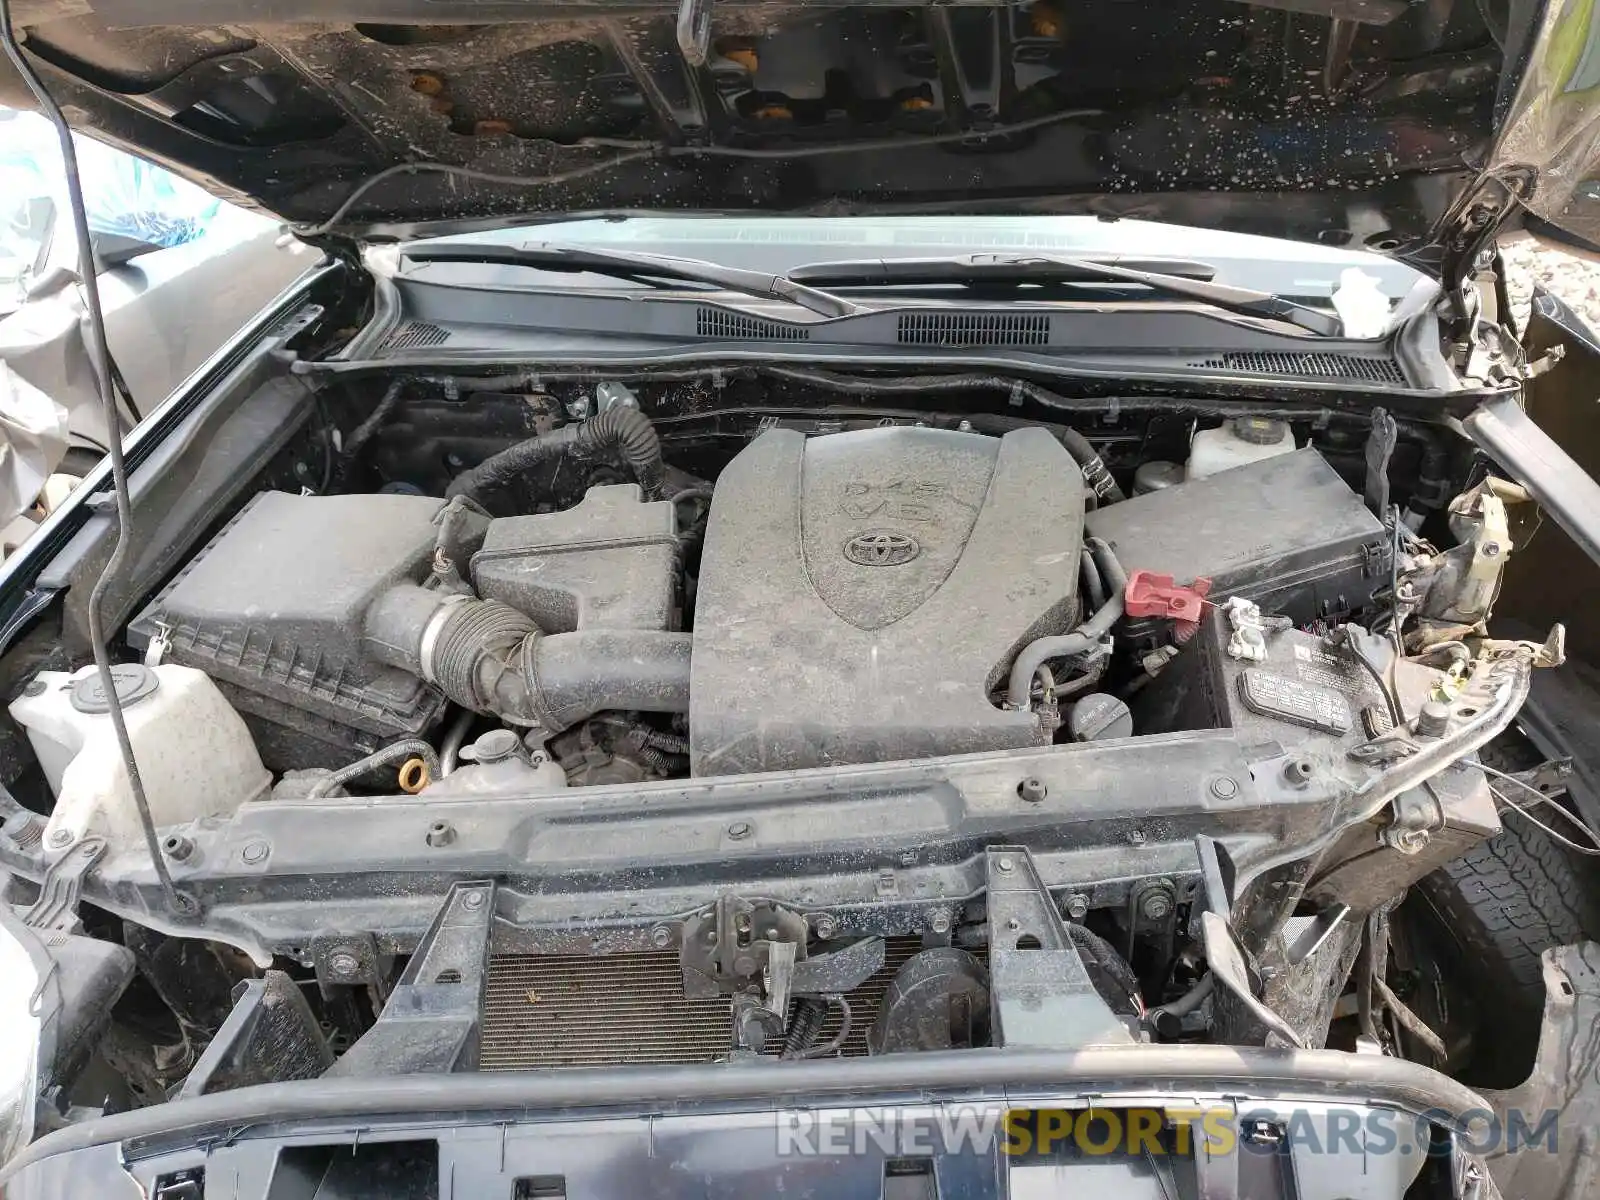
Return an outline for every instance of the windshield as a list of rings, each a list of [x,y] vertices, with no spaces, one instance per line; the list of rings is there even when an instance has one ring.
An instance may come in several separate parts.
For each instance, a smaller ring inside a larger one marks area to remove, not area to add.
[[[978,253],[1029,253],[1101,257],[1117,255],[1202,261],[1215,269],[1214,281],[1311,301],[1326,301],[1339,285],[1343,271],[1355,267],[1372,278],[1391,301],[1402,298],[1422,276],[1417,270],[1377,254],[1284,239],[1144,221],[1076,216],[931,216],[923,217],[658,217],[581,219],[410,242],[409,248],[458,244],[519,246],[535,242],[671,255],[780,274],[810,263],[843,260],[927,258]],[[595,280],[596,286],[618,287],[617,280]]]

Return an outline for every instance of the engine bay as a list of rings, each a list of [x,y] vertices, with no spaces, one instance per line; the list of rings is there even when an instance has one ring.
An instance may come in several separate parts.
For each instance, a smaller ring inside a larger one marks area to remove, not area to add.
[[[1166,401],[1051,415],[969,386],[829,390],[826,375],[777,381],[750,374],[672,382],[398,377],[325,387],[271,467],[131,611],[115,677],[165,865],[189,912],[163,907],[93,668],[53,663],[23,679],[8,711],[35,760],[14,773],[9,868],[48,880],[83,850],[98,866],[82,893],[129,922],[139,972],[178,1019],[165,1060],[124,1048],[151,1100],[197,1070],[242,981],[265,997],[279,974],[311,984],[319,1071],[411,1070],[382,1056],[394,997],[440,963],[442,922],[471,893],[490,906],[475,967],[440,966],[478,988],[479,1069],[868,1054],[1006,1044],[1147,1041],[1323,1046],[1363,1037],[1446,1066],[1452,1053],[1394,993],[1376,1003],[1352,979],[1407,891],[1501,830],[1499,798],[1477,752],[1509,729],[1536,667],[1560,661],[1561,641],[1494,640],[1485,626],[1524,496],[1440,426],[1363,408]],[[1045,1032],[1014,1005],[1038,949],[1089,997]],[[173,996],[174,946],[201,946],[210,1000]],[[918,1016],[917,994],[963,1017],[934,1029]],[[601,986],[620,998],[594,1019],[587,998]]]
[[[243,718],[266,767],[293,789],[309,770],[336,770],[401,738],[438,742],[450,717],[473,733],[516,731],[532,755],[561,763],[571,784],[788,770],[1038,746],[1088,737],[1091,713],[1114,708],[1119,736],[1135,732],[1116,697],[1091,689],[1111,665],[1111,631],[1051,658],[1078,669],[1046,687],[1013,671],[1028,644],[1065,636],[1119,595],[1129,570],[1163,581],[1129,618],[1127,643],[1157,657],[1178,649],[1169,626],[1150,615],[1185,598],[1217,607],[1236,595],[1305,626],[1362,613],[1385,583],[1388,532],[1317,446],[1298,444],[1286,421],[1248,418],[1212,429],[1241,463],[1214,475],[1203,460],[1142,462],[1132,497],[1104,505],[1061,439],[1037,425],[981,433],[965,418],[948,426],[886,417],[825,433],[774,420],[714,471],[666,462],[658,432],[626,385],[601,383],[595,393],[626,400],[502,448],[470,470],[388,478],[373,491],[324,494],[256,493],[130,622],[127,641],[149,667],[172,663],[204,672]],[[370,447],[378,460],[403,453],[404,415]],[[539,414],[562,406],[556,397],[489,397]],[[452,753],[427,780],[438,784],[459,766]],[[434,439],[453,442],[448,426],[431,426]]]

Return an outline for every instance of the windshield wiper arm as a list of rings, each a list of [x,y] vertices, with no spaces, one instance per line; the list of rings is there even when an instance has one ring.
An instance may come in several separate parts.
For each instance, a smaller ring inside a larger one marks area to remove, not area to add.
[[[1204,281],[1215,279],[1217,267],[1198,260],[1152,257],[1115,256],[1068,260],[1028,255],[985,254],[949,257],[859,260],[814,263],[797,267],[788,273],[791,279],[818,286],[885,286],[889,285],[982,282],[1097,282],[1105,279],[1098,268],[1107,265]],[[1086,272],[1079,263],[1088,263],[1093,269]]]
[[[538,243],[518,247],[489,244],[460,243],[417,247],[406,250],[403,257],[414,262],[453,262],[521,266],[548,271],[585,272],[629,278],[654,277],[704,284],[760,298],[786,301],[825,317],[849,316],[861,310],[857,304],[778,274],[730,267],[700,260],[670,257],[630,251],[599,250]]]
[[[983,253],[945,258],[830,262],[801,266],[790,272],[790,279],[803,282],[825,282],[833,286],[867,286],[917,283],[1002,281],[1121,282],[1136,284],[1167,296],[1197,300],[1232,313],[1284,321],[1322,336],[1340,336],[1343,326],[1336,315],[1304,306],[1271,293],[1212,282],[1206,264],[1177,260],[1161,264],[1167,270],[1153,270],[1156,261],[1136,259],[1082,259],[1050,254],[1004,254]]]

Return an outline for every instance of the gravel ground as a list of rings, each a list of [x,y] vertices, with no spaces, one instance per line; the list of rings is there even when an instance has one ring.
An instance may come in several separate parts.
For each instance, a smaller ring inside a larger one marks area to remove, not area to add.
[[[1522,237],[1502,243],[1501,251],[1507,272],[1507,285],[1519,329],[1525,324],[1532,288],[1537,283],[1570,305],[1594,327],[1600,330],[1600,265],[1556,250],[1542,248],[1530,238]]]

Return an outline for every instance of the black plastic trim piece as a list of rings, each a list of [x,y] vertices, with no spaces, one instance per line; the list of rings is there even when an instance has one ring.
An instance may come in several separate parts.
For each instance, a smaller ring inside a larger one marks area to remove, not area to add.
[[[1371,357],[1316,351],[1286,353],[1279,351],[1256,352],[1230,351],[1187,365],[1201,369],[1298,378],[1336,379],[1363,384],[1407,386],[1408,381],[1399,363],[1388,357]]]
[[[836,369],[955,370],[979,370],[1077,382],[1085,387],[1116,388],[1115,395],[1097,392],[1072,404],[1078,411],[1099,412],[1108,407],[1170,409],[1175,405],[1243,416],[1251,399],[1271,397],[1274,411],[1285,412],[1299,404],[1359,411],[1379,402],[1399,416],[1433,421],[1451,415],[1463,416],[1490,393],[1488,389],[1445,392],[1332,378],[1276,378],[1205,371],[1146,355],[1107,354],[1091,355],[1021,350],[978,352],[930,347],[860,346],[829,350],[818,346],[767,345],[736,349],[679,343],[651,348],[636,346],[621,351],[588,342],[582,351],[550,349],[535,353],[507,347],[409,357],[301,363],[301,372],[330,379],[380,375],[456,375],[468,380],[475,373],[501,372],[516,362],[538,361],[540,380],[571,378],[666,382],[741,369],[757,370],[776,364]],[[1186,399],[1175,401],[1171,395],[1138,395],[1141,385],[1183,387]],[[1193,399],[1197,393],[1217,398],[1209,403]]]
[[[635,1112],[661,1105],[798,1103],[799,1098],[844,1095],[855,1105],[889,1093],[952,1092],[981,1088],[1047,1089],[1055,1094],[1225,1089],[1300,1097],[1350,1095],[1364,1104],[1391,1104],[1411,1111],[1460,1116],[1489,1107],[1481,1095],[1429,1068],[1397,1058],[1334,1051],[1183,1044],[1092,1047],[1074,1050],[973,1050],[802,1061],[642,1069],[617,1068],[363,1078],[331,1078],[262,1085],[120,1113],[60,1129],[31,1144],[0,1170],[0,1184],[43,1159],[113,1142],[200,1137],[208,1132],[267,1122],[343,1119],[379,1115],[510,1112],[523,1119],[536,1112],[618,1106]]]

